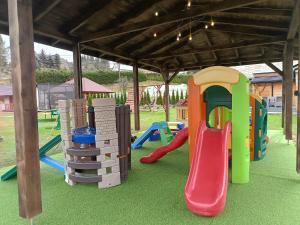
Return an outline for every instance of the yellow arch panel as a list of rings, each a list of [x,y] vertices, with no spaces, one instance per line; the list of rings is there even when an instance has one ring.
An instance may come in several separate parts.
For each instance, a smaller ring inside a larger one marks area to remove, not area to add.
[[[193,79],[195,84],[198,85],[202,85],[212,83],[220,83],[235,84],[239,82],[240,74],[240,72],[234,69],[226,67],[220,66],[216,66],[212,67],[209,67],[205,69],[201,70],[193,75]]]
[[[231,94],[232,92],[232,85],[228,83],[223,83],[214,82],[210,83],[204,84],[200,86],[200,92],[202,95],[204,91],[208,88],[212,86],[221,86],[228,90]]]

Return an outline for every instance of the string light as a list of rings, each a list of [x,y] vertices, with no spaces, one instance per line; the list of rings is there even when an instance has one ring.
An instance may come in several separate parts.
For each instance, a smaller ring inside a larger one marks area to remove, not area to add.
[[[208,29],[208,25],[206,23],[205,28],[206,29]]]
[[[157,33],[156,32],[153,34],[154,38],[158,37],[157,36]]]
[[[157,10],[155,13],[155,16],[159,16],[159,14]]]
[[[190,8],[191,6],[191,0],[188,0],[187,4],[187,8]]]
[[[180,41],[180,37],[178,36],[177,35],[176,41]]]
[[[210,25],[213,27],[215,24],[211,16],[211,21]]]
[[[179,32],[178,35],[178,37],[181,37],[181,32]]]
[[[192,37],[191,26],[192,21],[190,19],[189,28],[189,41],[192,41]]]

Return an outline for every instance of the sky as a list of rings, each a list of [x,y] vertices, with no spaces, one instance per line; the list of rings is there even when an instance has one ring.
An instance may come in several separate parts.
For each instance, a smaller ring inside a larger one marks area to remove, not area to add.
[[[39,53],[43,48],[46,54],[48,54],[55,55],[53,54],[58,54],[63,58],[69,61],[70,62],[74,61],[73,60],[72,52],[70,51],[64,50],[50,46],[45,45],[37,43],[34,43],[35,52]],[[234,68],[245,74],[246,76],[251,77],[253,76],[253,73],[267,72],[271,72],[274,71],[264,64],[257,64],[255,65],[242,66],[232,67]],[[9,46],[9,36],[5,35],[1,35],[7,47]],[[130,66],[125,65],[121,65],[121,70],[132,70],[132,67]],[[276,65],[276,66],[281,69],[282,68],[282,64],[283,63],[279,62],[274,64]],[[294,62],[295,65],[298,62]],[[110,64],[113,65],[113,63]]]

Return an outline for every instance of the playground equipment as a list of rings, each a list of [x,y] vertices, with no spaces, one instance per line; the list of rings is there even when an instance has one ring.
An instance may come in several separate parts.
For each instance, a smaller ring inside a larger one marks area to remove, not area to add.
[[[169,152],[182,145],[187,138],[188,133],[190,168],[188,179],[185,188],[185,198],[187,207],[194,213],[206,216],[214,216],[222,212],[225,206],[227,192],[228,168],[228,159],[232,158],[232,183],[236,183],[243,184],[249,181],[250,148],[252,145],[251,159],[257,160],[262,159],[265,154],[267,139],[266,133],[267,129],[267,113],[264,101],[253,95],[249,97],[249,90],[248,80],[244,75],[233,69],[224,67],[217,66],[204,69],[193,75],[193,78],[189,80],[188,85],[189,96],[188,103],[188,129],[182,131],[182,134],[178,133],[178,140],[176,139],[168,145],[157,149],[147,157],[141,159],[141,163],[150,163],[154,162]],[[249,129],[249,99],[251,99],[251,121]],[[251,138],[249,143],[249,130],[251,131]]]
[[[182,99],[178,101],[176,105],[176,121],[181,122],[185,124],[187,124],[188,118],[188,103],[187,99]]]
[[[156,162],[157,160],[161,158],[169,152],[170,152],[178,148],[183,145],[186,141],[188,137],[188,128],[182,128],[184,129],[180,130],[174,138],[174,140],[168,144],[157,149],[148,156],[142,157],[140,160],[141,163],[145,163],[147,164]]]
[[[259,160],[263,159],[266,154],[266,149],[268,137],[267,136],[267,102],[261,97],[257,95],[253,94],[250,96],[251,110],[251,114],[250,135],[250,159],[253,160]]]
[[[39,149],[39,153],[40,161],[60,171],[64,172],[64,166],[55,160],[48,156],[46,156],[46,153],[61,142],[61,137],[62,136],[58,135],[56,136],[44,145]],[[0,180],[2,181],[6,181],[16,176],[17,174],[17,168],[18,167],[14,166],[6,172],[0,176]]]
[[[155,122],[138,138],[135,141],[131,146],[132,149],[136,149],[141,148],[145,141],[149,139],[156,131],[159,131],[161,141],[163,145],[165,145],[172,141],[174,136],[173,136],[172,132],[167,123],[168,122],[163,121],[161,122]],[[153,141],[156,138],[152,138]]]
[[[129,106],[121,106],[116,108],[114,99],[107,98],[93,99],[94,112],[89,108],[89,113],[94,113],[94,115],[89,114],[89,118],[96,121],[89,121],[89,124],[94,124],[95,128],[87,126],[86,113],[86,100],[82,99],[71,100],[63,100],[59,101],[59,105],[61,116],[61,133],[64,145],[65,161],[65,180],[69,185],[73,185],[77,183],[98,183],[98,188],[105,188],[118,185],[128,178],[128,168],[130,168],[130,142],[131,135],[129,110]],[[70,128],[72,124],[74,129]]]

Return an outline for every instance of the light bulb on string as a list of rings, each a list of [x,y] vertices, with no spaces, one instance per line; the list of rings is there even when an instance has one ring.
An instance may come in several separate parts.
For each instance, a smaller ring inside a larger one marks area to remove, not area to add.
[[[190,8],[191,6],[191,0],[188,0],[187,4],[187,8]]]
[[[153,34],[154,38],[158,37],[157,36],[157,33],[156,32]]]
[[[190,19],[189,28],[189,41],[192,41],[192,36],[191,25],[192,21]]]
[[[159,14],[157,10],[155,13],[155,16],[159,16]]]
[[[210,25],[213,27],[215,24],[212,18],[211,17],[211,21]]]
[[[208,25],[206,23],[205,28],[206,29],[208,29]]]
[[[180,37],[178,36],[177,35],[176,41],[180,41]]]
[[[181,32],[179,32],[178,35],[178,37],[181,37]]]

